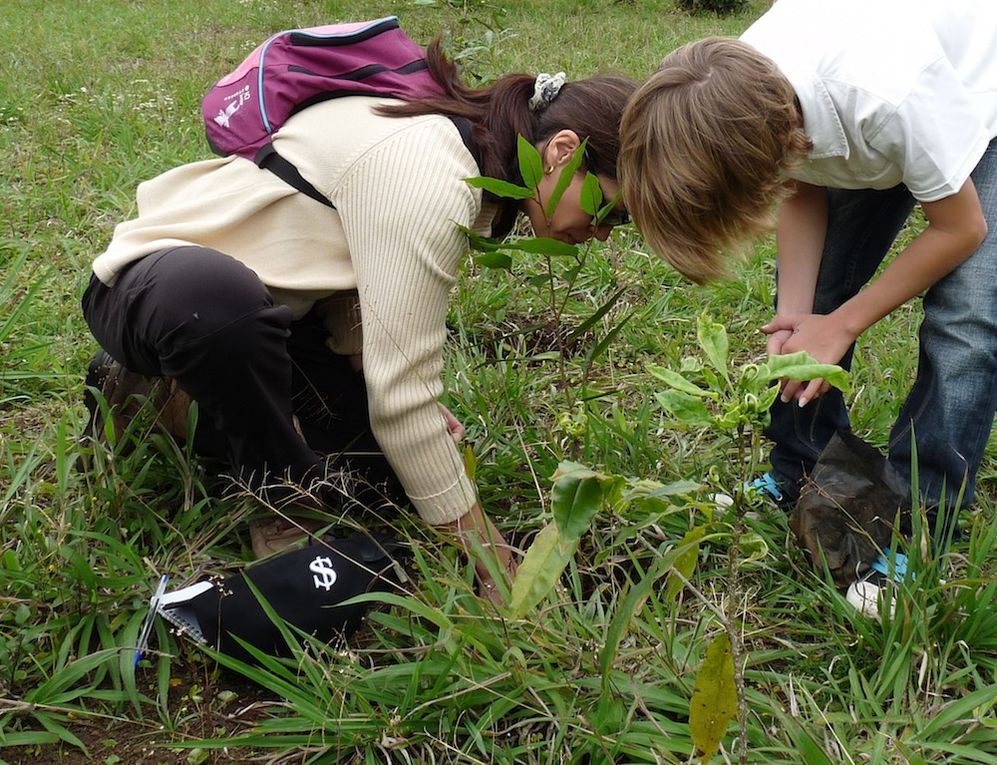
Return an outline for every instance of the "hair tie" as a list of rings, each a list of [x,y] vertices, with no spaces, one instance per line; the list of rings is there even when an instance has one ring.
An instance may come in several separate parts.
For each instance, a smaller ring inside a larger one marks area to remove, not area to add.
[[[547,108],[560,91],[566,80],[566,75],[563,71],[552,75],[545,72],[538,74],[534,84],[534,92],[528,103],[530,110],[538,112]]]

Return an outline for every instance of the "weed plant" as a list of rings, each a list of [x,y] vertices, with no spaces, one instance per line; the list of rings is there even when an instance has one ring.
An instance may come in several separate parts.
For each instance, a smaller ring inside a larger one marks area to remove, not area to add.
[[[698,522],[717,513],[709,494],[738,485],[745,470],[729,432],[675,423],[654,397],[663,387],[647,366],[677,369],[698,351],[696,321],[705,310],[727,329],[734,363],[761,362],[773,280],[772,243],[762,241],[730,281],[706,289],[685,284],[626,227],[592,249],[553,313],[548,295],[530,286],[551,267],[543,257],[517,252],[508,271],[480,268],[470,260],[451,307],[446,402],[466,426],[482,503],[523,552],[555,518],[551,477],[567,461],[621,481],[630,491],[601,503],[552,590],[522,616],[501,615],[473,593],[473,571],[451,545],[408,516],[336,518],[340,524],[389,528],[412,548],[412,583],[370,612],[366,627],[347,645],[325,646],[288,631],[296,657],[251,668],[192,647],[158,625],[149,656],[134,668],[132,651],[153,585],[164,572],[178,585],[248,561],[245,500],[227,495],[215,472],[140,416],[118,443],[81,447],[83,375],[94,346],[77,308],[93,257],[105,246],[115,223],[133,213],[134,185],[178,163],[208,157],[197,113],[202,92],[268,34],[278,29],[397,13],[416,40],[442,32],[473,78],[484,82],[506,71],[567,70],[572,77],[611,69],[642,77],[674,46],[708,34],[738,34],[764,9],[760,0],[733,16],[687,15],[667,1],[418,2],[373,7],[360,1],[150,0],[144,3],[6,0],[0,19],[0,189],[0,724],[0,761],[81,762],[509,763],[688,762],[694,757],[688,716],[696,678],[711,641],[724,630],[717,614],[735,614],[743,661],[748,763],[997,763],[997,439],[991,438],[974,509],[962,513],[963,539],[939,556],[911,546],[916,582],[900,587],[895,617],[881,624],[859,617],[799,552],[783,514],[762,507],[745,516],[736,590],[728,586],[730,534],[705,537],[687,568],[688,587],[670,584],[681,541]],[[912,303],[866,333],[856,358],[850,400],[858,433],[880,447],[913,375],[919,306]],[[715,762],[740,759],[736,721],[722,738]]]

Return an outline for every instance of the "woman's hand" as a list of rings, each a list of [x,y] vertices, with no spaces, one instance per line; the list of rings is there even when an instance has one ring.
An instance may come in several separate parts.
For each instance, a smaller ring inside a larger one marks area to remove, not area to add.
[[[515,574],[516,566],[510,547],[479,505],[475,504],[465,515],[450,523],[441,525],[440,528],[456,535],[460,543],[469,557],[474,558],[476,546],[481,548],[486,555],[491,556],[492,569],[496,569],[499,576],[507,576],[510,583]],[[503,605],[504,601],[501,591],[491,573],[485,559],[479,557],[475,562],[475,571],[479,587],[479,594],[497,605]]]
[[[802,351],[806,351],[820,363],[836,364],[844,357],[856,337],[833,312],[829,315],[809,314],[797,314],[778,316],[760,329],[769,335],[768,348],[770,355],[781,355]],[[800,407],[828,391],[830,387],[822,378],[806,381],[782,380],[781,400],[785,403],[797,398]]]
[[[437,402],[440,411],[445,419],[448,432],[455,443],[459,443],[463,440],[465,433],[465,428],[462,424],[452,413],[448,408],[441,403]]]

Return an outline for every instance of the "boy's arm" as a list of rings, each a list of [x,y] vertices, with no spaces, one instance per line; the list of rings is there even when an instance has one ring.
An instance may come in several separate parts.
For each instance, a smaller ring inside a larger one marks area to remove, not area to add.
[[[837,363],[860,334],[893,310],[924,291],[969,257],[987,234],[987,224],[973,183],[969,179],[957,193],[933,202],[921,203],[929,225],[884,271],[863,290],[830,314],[823,316],[803,312],[792,316],[783,314],[781,308],[776,318],[762,329],[768,333],[791,334],[781,347],[782,353],[806,350],[820,362]],[[784,398],[797,397],[801,406],[822,392],[823,380],[815,380],[805,384],[790,383],[783,389]]]
[[[811,313],[827,227],[828,206],[827,189],[796,181],[793,195],[784,200],[779,208],[777,227],[778,297],[776,311],[777,317]],[[785,338],[769,337],[769,354],[779,354]]]

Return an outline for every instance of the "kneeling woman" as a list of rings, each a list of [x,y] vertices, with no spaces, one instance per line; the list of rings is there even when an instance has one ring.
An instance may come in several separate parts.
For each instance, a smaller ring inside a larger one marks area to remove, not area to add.
[[[322,475],[325,454],[378,449],[424,521],[455,533],[468,551],[476,542],[510,568],[509,549],[480,506],[453,438],[462,428],[438,402],[449,295],[468,245],[457,223],[493,237],[508,234],[519,211],[527,214],[536,234],[572,242],[609,237],[610,224],[595,226],[579,205],[583,171],[598,175],[605,195],[616,195],[617,126],[635,83],[623,77],[604,76],[564,83],[514,73],[483,89],[466,88],[436,42],[426,50],[430,70],[444,95],[415,103],[354,95],[313,104],[290,118],[274,137],[274,146],[335,208],[329,208],[243,157],[219,158],[178,167],[138,187],[138,217],[117,226],[109,247],[93,264],[94,276],[83,298],[83,313],[98,343],[125,368],[141,375],[169,378],[198,404],[202,422],[194,447],[219,452],[241,479],[258,489],[275,475],[300,483]],[[482,174],[520,183],[516,144],[519,133],[540,149],[546,173],[537,190],[542,204],[550,197],[560,172],[582,141],[588,139],[583,166],[549,221],[537,201],[509,203],[487,198],[464,180]],[[496,592],[483,561],[475,565],[486,595]]]

